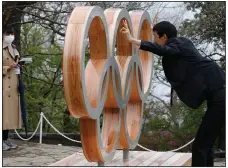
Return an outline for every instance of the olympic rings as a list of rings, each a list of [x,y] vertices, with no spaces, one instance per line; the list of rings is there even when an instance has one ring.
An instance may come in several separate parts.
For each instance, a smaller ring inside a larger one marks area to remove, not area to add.
[[[149,14],[145,11],[132,12],[128,13],[126,9],[118,9],[112,8],[104,10],[96,6],[81,6],[74,9],[68,21],[65,37],[63,56],[63,78],[65,99],[69,110],[72,116],[80,119],[80,128],[82,145],[85,156],[88,161],[101,162],[109,161],[113,158],[117,148],[121,149],[125,148],[134,149],[138,143],[141,132],[144,104],[149,92],[152,80],[153,58],[152,53],[141,51],[135,47],[122,36],[120,30],[123,26],[122,20],[126,18],[130,31],[134,37],[139,39],[152,41],[152,34],[150,29],[151,21]],[[85,62],[86,48],[89,37],[90,58],[85,68]],[[101,131],[100,124],[100,117],[103,111],[103,125]]]

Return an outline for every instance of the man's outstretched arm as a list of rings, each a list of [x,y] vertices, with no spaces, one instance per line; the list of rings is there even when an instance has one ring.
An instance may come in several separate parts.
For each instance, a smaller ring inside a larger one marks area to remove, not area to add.
[[[147,41],[142,41],[141,40],[140,49],[145,51],[149,51],[157,55],[162,56],[171,56],[180,55],[180,51],[176,45],[174,44],[165,45],[164,47],[158,44]]]
[[[171,44],[164,46],[164,47],[155,43],[154,43],[147,41],[143,41],[136,39],[134,39],[131,35],[126,21],[124,21],[124,27],[120,30],[127,40],[134,44],[141,47],[139,48],[142,50],[151,52],[160,56],[169,56],[178,55],[180,54],[180,50],[178,49],[177,45],[173,44]]]

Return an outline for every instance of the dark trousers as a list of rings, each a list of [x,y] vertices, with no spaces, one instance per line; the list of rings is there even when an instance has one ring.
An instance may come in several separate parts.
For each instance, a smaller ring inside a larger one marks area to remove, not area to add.
[[[7,140],[8,138],[8,136],[9,130],[3,130],[2,132],[2,136],[3,140]]]
[[[208,108],[203,118],[200,126],[198,130],[194,141],[192,147],[192,166],[203,167],[210,167],[214,166],[213,151],[213,146],[224,125],[225,125],[225,88],[222,88],[222,89],[208,93],[207,98],[207,108]]]

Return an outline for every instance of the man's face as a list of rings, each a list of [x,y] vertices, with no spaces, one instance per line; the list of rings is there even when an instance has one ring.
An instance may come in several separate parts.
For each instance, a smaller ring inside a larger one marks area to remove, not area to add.
[[[158,33],[155,31],[153,32],[154,38],[154,42],[162,46],[165,46],[168,40],[167,36],[166,35],[165,33],[162,37],[159,37]]]

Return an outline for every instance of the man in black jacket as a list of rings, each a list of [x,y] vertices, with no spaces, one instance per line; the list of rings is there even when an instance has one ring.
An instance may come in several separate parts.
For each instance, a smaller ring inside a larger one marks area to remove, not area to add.
[[[192,146],[192,166],[205,166],[209,167],[214,165],[213,156],[213,146],[217,137],[225,123],[225,72],[214,62],[202,56],[201,55],[190,40],[184,37],[177,37],[177,31],[174,25],[166,21],[160,22],[153,27],[154,43],[147,41],[143,41],[135,39],[131,36],[126,20],[124,21],[124,27],[120,30],[129,42],[139,46],[141,50],[149,51],[159,56],[162,56],[162,64],[166,78],[176,92],[181,101],[191,108],[198,108],[206,99],[208,108],[203,118]]]

